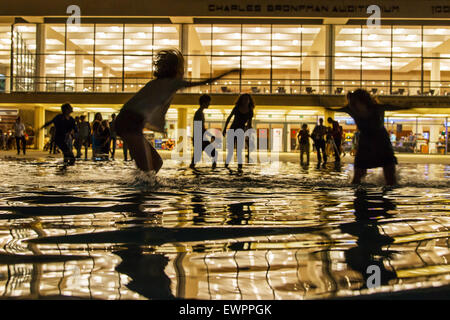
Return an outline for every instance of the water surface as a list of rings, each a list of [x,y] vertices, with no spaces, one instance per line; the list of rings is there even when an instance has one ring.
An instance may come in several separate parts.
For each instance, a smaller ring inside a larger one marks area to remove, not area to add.
[[[82,161],[66,170],[61,170],[61,160],[0,160],[2,176],[0,194],[0,298],[164,299],[179,298],[213,299],[325,299],[450,285],[449,243],[450,211],[450,167],[445,165],[399,164],[400,186],[392,189],[382,188],[381,170],[371,170],[363,188],[355,188],[350,183],[353,167],[347,164],[322,170],[300,168],[297,163],[247,166],[243,175],[231,174],[221,167],[214,171],[203,165],[197,173],[174,161],[166,161],[155,187],[137,180],[133,164],[120,161],[100,162]],[[368,288],[368,266],[377,266],[381,276],[380,287]]]

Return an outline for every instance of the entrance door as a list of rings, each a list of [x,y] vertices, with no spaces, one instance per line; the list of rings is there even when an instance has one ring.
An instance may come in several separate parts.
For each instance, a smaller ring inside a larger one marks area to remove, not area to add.
[[[275,152],[282,152],[283,148],[283,129],[281,128],[272,128],[272,146],[271,150]]]

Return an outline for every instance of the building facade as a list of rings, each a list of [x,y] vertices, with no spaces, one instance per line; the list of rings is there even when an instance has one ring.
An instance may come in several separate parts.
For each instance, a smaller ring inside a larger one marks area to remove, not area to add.
[[[153,77],[153,62],[157,51],[166,48],[177,48],[185,55],[185,77],[194,80],[206,79],[232,68],[239,68],[241,72],[205,86],[186,90],[178,94],[167,116],[167,132],[163,135],[150,133],[158,147],[166,139],[176,139],[178,129],[187,129],[188,135],[192,133],[192,118],[200,95],[206,93],[212,95],[212,104],[206,115],[208,127],[220,130],[240,93],[253,94],[256,105],[254,126],[259,136],[265,136],[281,151],[293,151],[296,147],[295,134],[303,123],[313,126],[320,117],[336,117],[350,138],[356,127],[348,115],[325,112],[324,106],[345,105],[345,93],[362,87],[383,101],[400,104],[411,102],[417,107],[408,111],[386,113],[386,126],[393,135],[393,142],[399,152],[444,153],[448,151],[448,118],[450,114],[450,13],[447,1],[422,1],[412,7],[409,1],[377,1],[376,8],[371,7],[373,1],[284,1],[276,4],[272,1],[244,1],[234,2],[206,0],[191,1],[169,1],[170,5],[154,1],[107,1],[105,5],[84,1],[33,2],[24,0],[0,5],[0,118],[17,110],[35,129],[56,112],[62,102],[70,101],[75,107],[75,114],[87,114],[91,120],[95,112],[101,112],[107,118]],[[44,131],[35,137],[35,148],[42,148],[45,140]],[[0,121],[0,125],[7,129],[10,122]]]

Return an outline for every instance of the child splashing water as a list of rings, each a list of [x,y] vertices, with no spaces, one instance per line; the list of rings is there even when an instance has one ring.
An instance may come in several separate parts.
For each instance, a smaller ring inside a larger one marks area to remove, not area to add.
[[[347,94],[348,105],[339,109],[327,109],[339,112],[347,112],[355,121],[359,132],[359,140],[357,145],[355,158],[353,184],[360,184],[362,179],[367,173],[367,169],[381,167],[383,168],[386,185],[392,186],[397,184],[396,171],[397,158],[395,157],[393,148],[386,129],[384,126],[384,117],[385,111],[392,111],[397,110],[410,109],[411,105],[399,106],[378,103],[368,92],[362,89],[358,89]]]
[[[143,134],[144,125],[151,130],[159,132],[164,132],[165,116],[174,96],[177,91],[184,88],[204,85],[219,79],[233,72],[238,72],[239,70],[234,69],[218,76],[204,81],[194,82],[190,82],[183,79],[184,73],[184,59],[182,54],[176,49],[163,50],[158,53],[154,63],[155,69],[154,76],[157,78],[149,82],[127,102],[123,106],[119,114],[116,119],[116,132],[128,146],[131,156],[135,161],[138,168],[145,173],[156,174],[160,169],[163,163],[161,157],[153,147],[146,139]]]

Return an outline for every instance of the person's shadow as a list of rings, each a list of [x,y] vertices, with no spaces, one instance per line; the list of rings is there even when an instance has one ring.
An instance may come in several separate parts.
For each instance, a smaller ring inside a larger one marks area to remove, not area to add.
[[[228,210],[229,212],[227,224],[232,225],[247,225],[249,221],[252,217],[252,212],[250,208],[250,206],[254,203],[252,202],[248,202],[244,203],[239,203],[229,204],[228,206]]]
[[[113,252],[122,259],[122,262],[115,268],[117,272],[128,275],[132,280],[125,286],[131,290],[149,299],[166,300],[176,299],[172,293],[170,285],[171,285],[171,280],[165,273],[165,268],[169,262],[168,258],[161,254],[147,253],[143,253],[141,248],[137,246],[131,246],[123,250]]]
[[[377,266],[380,271],[380,285],[385,285],[391,280],[397,278],[396,272],[385,269],[383,261],[390,258],[395,251],[383,249],[383,247],[388,245],[395,241],[391,237],[381,234],[379,228],[382,224],[379,220],[380,217],[386,218],[391,216],[388,211],[396,209],[395,204],[382,193],[375,193],[369,194],[365,191],[358,190],[355,195],[354,205],[356,221],[351,223],[345,224],[340,226],[341,231],[357,237],[357,246],[350,249],[345,252],[345,259],[349,267],[354,270],[360,272],[364,280],[364,284],[362,288],[367,288],[368,279],[373,273],[367,270],[369,266]]]

